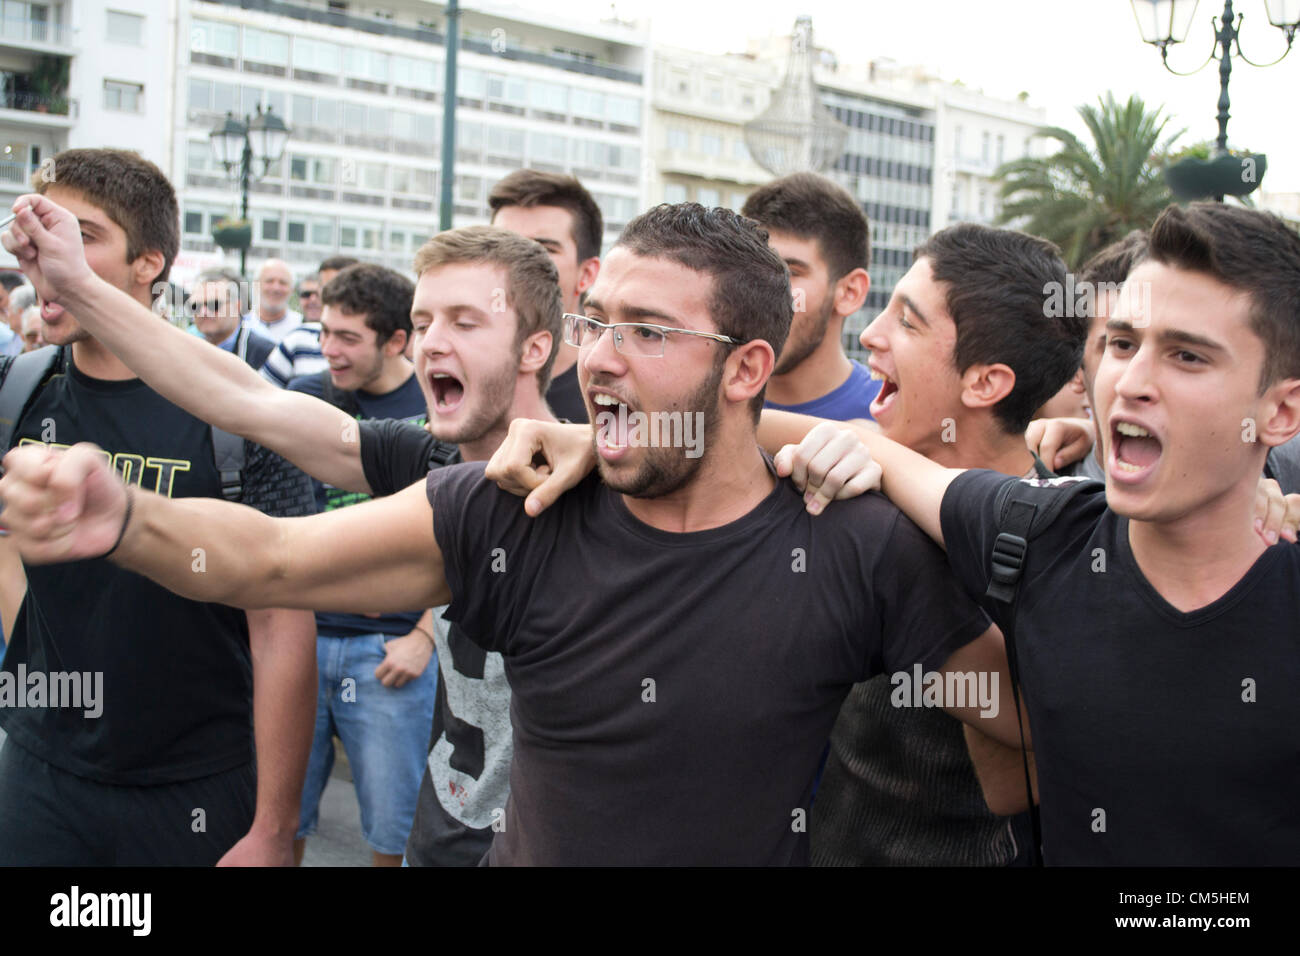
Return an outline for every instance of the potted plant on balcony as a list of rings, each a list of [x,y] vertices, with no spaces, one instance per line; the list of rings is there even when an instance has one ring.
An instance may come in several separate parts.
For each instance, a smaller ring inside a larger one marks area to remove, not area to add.
[[[239,250],[246,250],[251,247],[252,233],[252,226],[250,221],[246,219],[230,218],[223,218],[214,223],[212,233],[215,244],[226,251]]]
[[[67,57],[51,56],[42,56],[30,75],[29,86],[36,99],[34,106],[36,111],[43,112],[67,113],[68,103],[66,95],[70,77],[70,61]]]

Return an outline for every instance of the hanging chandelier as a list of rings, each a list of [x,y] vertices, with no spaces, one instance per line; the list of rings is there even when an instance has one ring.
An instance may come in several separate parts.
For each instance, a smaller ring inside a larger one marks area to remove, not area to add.
[[[847,130],[820,102],[812,71],[813,46],[811,16],[800,16],[796,21],[785,78],[773,94],[767,109],[744,125],[745,141],[751,155],[760,166],[777,176],[803,171],[820,172],[828,168],[843,154]]]

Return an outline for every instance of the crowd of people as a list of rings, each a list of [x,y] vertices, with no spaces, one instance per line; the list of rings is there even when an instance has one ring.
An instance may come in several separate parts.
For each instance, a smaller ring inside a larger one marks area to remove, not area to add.
[[[1175,207],[1071,274],[1053,244],[1013,230],[961,223],[931,235],[861,338],[866,364],[845,353],[843,328],[870,291],[870,227],[858,203],[829,178],[797,173],[759,187],[739,211],[661,204],[632,220],[603,258],[601,210],[578,179],[524,168],[502,178],[489,196],[492,223],[440,232],[416,252],[411,279],[382,266],[334,256],[297,281],[284,261],[267,260],[251,285],[227,268],[200,273],[186,294],[189,333],[159,320],[150,306],[180,247],[176,194],[157,167],[127,151],[75,149],[56,155],[57,181],[37,182],[2,239],[27,279],[9,292],[11,341],[1,365],[0,604],[7,641],[0,689],[0,865],[300,864],[339,743],[346,752],[374,865],[647,864],[787,865],[1269,864],[1300,860],[1297,623],[1300,618],[1300,236],[1274,216],[1217,203]],[[102,675],[98,713],[29,689],[38,673],[49,688]],[[1061,289],[1089,290],[1086,309],[1050,305]]]

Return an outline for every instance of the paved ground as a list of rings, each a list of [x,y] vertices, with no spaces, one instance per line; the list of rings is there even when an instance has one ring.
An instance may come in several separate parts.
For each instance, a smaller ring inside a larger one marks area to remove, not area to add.
[[[302,866],[371,866],[371,851],[361,835],[359,809],[348,763],[341,746],[336,742],[336,758],[331,777],[322,795],[317,833],[308,838]]]

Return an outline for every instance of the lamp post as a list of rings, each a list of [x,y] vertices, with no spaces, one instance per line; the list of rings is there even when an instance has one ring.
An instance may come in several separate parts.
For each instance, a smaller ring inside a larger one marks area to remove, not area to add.
[[[241,192],[241,220],[248,221],[250,185],[253,179],[261,179],[273,164],[281,159],[290,131],[283,121],[268,106],[264,113],[259,104],[255,116],[239,121],[232,112],[227,112],[226,117],[210,134],[210,141],[215,157],[230,178],[238,182]],[[245,276],[247,252],[252,239],[250,225],[248,239],[240,244],[240,275]],[[256,162],[260,169],[255,175],[252,168]]]
[[[1168,47],[1185,41],[1200,0],[1131,0],[1143,41],[1160,49],[1162,63],[1169,72],[1179,76],[1192,75],[1216,59],[1219,63],[1220,93],[1217,105],[1218,134],[1212,161],[1228,156],[1227,131],[1230,101],[1228,91],[1234,45],[1236,56],[1252,66],[1267,67],[1281,61],[1291,49],[1295,35],[1300,26],[1300,0],[1263,0],[1269,23],[1282,30],[1286,37],[1286,50],[1275,60],[1268,63],[1254,63],[1242,53],[1239,37],[1244,15],[1234,13],[1232,0],[1225,0],[1221,15],[1211,20],[1214,31],[1214,41],[1208,59],[1193,71],[1181,72],[1173,69],[1168,62]],[[1258,186],[1258,177],[1250,179],[1250,188],[1231,194],[1243,195]],[[1216,193],[1216,198],[1221,202],[1224,194]]]

